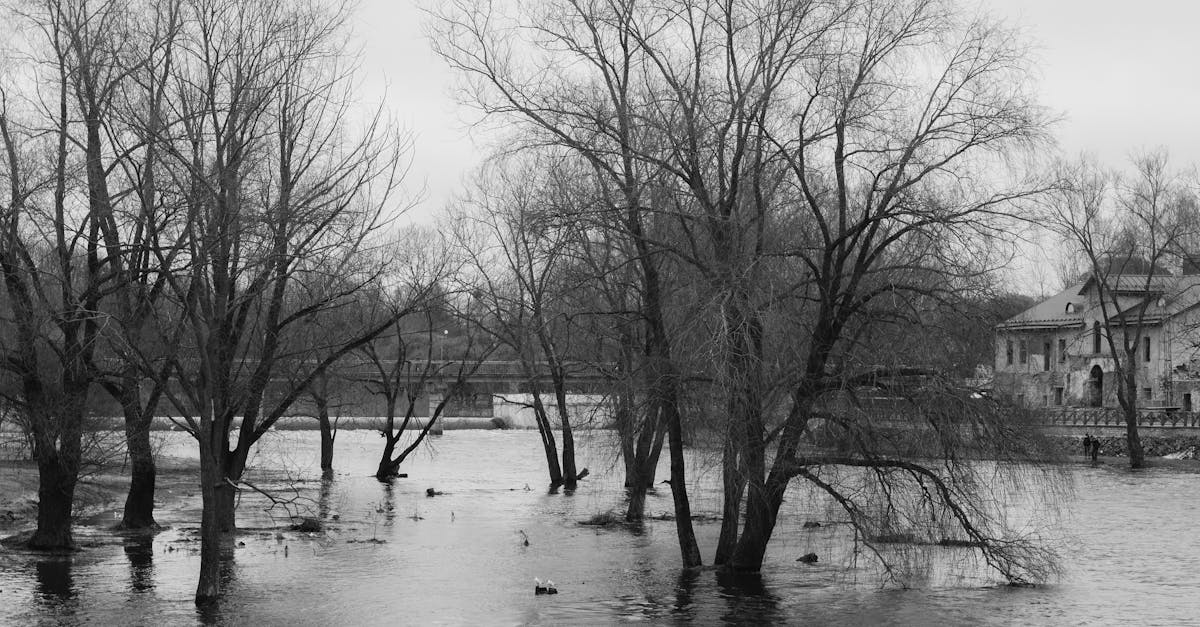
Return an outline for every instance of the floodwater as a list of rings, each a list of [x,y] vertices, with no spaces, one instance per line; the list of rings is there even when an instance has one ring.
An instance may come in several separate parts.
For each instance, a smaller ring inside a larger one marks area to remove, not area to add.
[[[450,431],[416,454],[405,470],[410,476],[387,486],[370,477],[383,441],[372,431],[347,431],[339,434],[335,462],[338,473],[331,485],[318,481],[316,432],[273,432],[265,442],[248,479],[285,502],[274,505],[253,492],[239,505],[240,543],[225,571],[227,596],[218,608],[201,615],[192,603],[198,565],[198,490],[169,498],[157,518],[171,527],[151,538],[117,538],[85,525],[77,533],[87,549],[69,557],[48,557],[0,550],[0,624],[198,625],[540,624],[689,623],[932,625],[1193,624],[1200,604],[1200,535],[1195,529],[1200,507],[1200,473],[1178,468],[1131,473],[1118,466],[1073,466],[1075,497],[1064,505],[1068,531],[1054,541],[1066,554],[1062,580],[1034,588],[1009,588],[980,576],[983,571],[959,555],[924,552],[912,568],[929,572],[907,588],[881,582],[878,569],[845,539],[844,527],[801,530],[803,520],[837,520],[836,514],[800,487],[788,495],[761,579],[729,580],[710,570],[681,575],[673,521],[652,520],[641,529],[584,527],[577,522],[621,505],[621,471],[608,432],[591,432],[580,437],[580,459],[592,472],[574,494],[548,494],[539,437],[532,431]],[[719,512],[716,460],[696,452],[692,458],[694,511],[715,516]],[[292,513],[326,518],[327,532],[312,535],[283,529]],[[706,560],[711,558],[720,522],[700,519],[696,527]],[[162,434],[165,455],[196,457],[185,434]],[[651,514],[671,511],[670,494],[664,489],[648,499]],[[559,595],[533,595],[533,578],[555,581]],[[822,557],[817,565],[798,564],[795,558],[812,550]],[[432,499],[424,494],[430,486],[445,493]]]

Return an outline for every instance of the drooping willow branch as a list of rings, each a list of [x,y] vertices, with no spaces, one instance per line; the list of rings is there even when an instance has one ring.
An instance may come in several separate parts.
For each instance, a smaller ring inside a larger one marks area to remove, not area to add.
[[[928,490],[930,484],[938,497],[937,501],[951,513],[959,528],[966,534],[969,546],[978,548],[986,563],[1013,584],[1032,584],[1033,566],[1019,553],[1036,550],[1030,543],[994,537],[977,525],[968,496],[959,493],[947,479],[937,472],[918,463],[904,460],[875,457],[868,458],[845,456],[816,456],[797,459],[784,470],[792,476],[805,479],[830,495],[849,514],[852,524],[861,529],[867,526],[866,516],[852,498],[812,472],[812,467],[835,466],[866,468],[877,472],[889,469],[903,470],[919,483],[928,500],[932,500]],[[886,560],[868,539],[866,543],[886,565]],[[885,476],[879,478],[881,485],[890,486]],[[894,501],[890,496],[887,500],[890,506]]]

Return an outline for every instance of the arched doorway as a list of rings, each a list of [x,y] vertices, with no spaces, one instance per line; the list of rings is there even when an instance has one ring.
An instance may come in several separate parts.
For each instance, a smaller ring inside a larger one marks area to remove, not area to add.
[[[1103,407],[1103,372],[1100,366],[1096,365],[1091,369],[1088,383],[1089,395],[1089,405],[1093,407]]]

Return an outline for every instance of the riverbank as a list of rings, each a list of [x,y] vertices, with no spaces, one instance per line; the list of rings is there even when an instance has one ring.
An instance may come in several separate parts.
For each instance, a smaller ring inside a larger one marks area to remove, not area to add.
[[[120,521],[129,484],[128,469],[121,465],[111,465],[85,472],[76,486],[75,515],[77,523],[102,528],[114,528]],[[0,460],[0,540],[28,533],[36,527],[38,495],[38,470],[35,462],[28,460],[10,460]],[[160,457],[157,461],[156,488],[156,508],[178,510],[184,500],[199,495],[199,470],[197,461],[171,457]]]
[[[1195,460],[1200,454],[1200,436],[1190,435],[1166,436],[1144,435],[1140,437],[1146,457],[1167,460]],[[1127,439],[1123,436],[1089,434],[1084,435],[1064,435],[1052,436],[1060,445],[1063,453],[1069,456],[1083,455],[1083,440],[1088,435],[1100,441],[1100,455],[1107,457],[1127,458],[1129,453]]]

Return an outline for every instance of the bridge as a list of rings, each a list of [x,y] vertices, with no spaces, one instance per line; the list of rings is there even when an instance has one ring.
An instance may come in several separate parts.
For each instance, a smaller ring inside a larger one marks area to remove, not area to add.
[[[1034,415],[1042,425],[1053,427],[1125,427],[1125,418],[1123,410],[1116,408],[1056,408],[1034,410]],[[1170,408],[1147,408],[1138,412],[1137,425],[1142,428],[1187,429],[1200,429],[1200,412],[1186,412]]]

